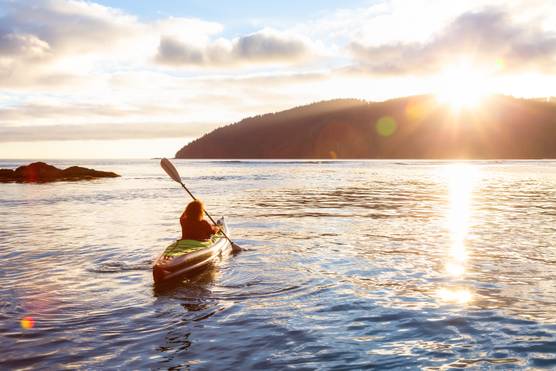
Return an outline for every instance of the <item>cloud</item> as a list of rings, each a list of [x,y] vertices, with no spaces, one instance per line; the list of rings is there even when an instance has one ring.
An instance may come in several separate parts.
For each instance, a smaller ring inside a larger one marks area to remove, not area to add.
[[[50,53],[50,45],[45,41],[40,39],[36,36],[31,34],[13,33],[0,34],[0,56],[5,57],[14,57],[39,61],[48,57]]]
[[[84,103],[80,102],[66,103],[61,104],[53,101],[48,103],[34,103],[22,104],[10,107],[0,108],[0,121],[5,123],[22,121],[27,122],[37,121],[35,119],[46,120],[52,119],[57,120],[69,119],[73,121],[75,117],[85,117],[89,119],[93,117],[119,118],[122,117],[137,117],[145,115],[159,115],[165,113],[175,113],[177,109],[168,107],[153,105],[141,105],[137,107],[128,107],[121,105],[109,105],[98,103]]]
[[[157,36],[167,37],[171,37],[188,40],[189,43],[193,45],[203,45],[208,43],[213,36],[222,32],[224,28],[222,24],[215,22],[206,21],[201,19],[180,17],[170,17],[153,22],[152,30]]]
[[[142,50],[136,45],[144,41],[145,27],[133,17],[111,8],[88,2],[58,0],[4,1],[0,0],[0,5],[3,11],[0,15],[0,78],[3,86],[23,87],[59,85],[63,83],[74,82],[81,76],[87,76],[98,60],[107,59],[129,58],[129,54],[136,55],[131,50]],[[156,40],[151,43],[155,45]]]
[[[272,60],[295,60],[302,57],[307,53],[309,49],[308,45],[299,39],[290,37],[276,33],[263,31],[261,32],[242,37],[235,41],[232,49],[233,55],[242,60],[263,61],[268,62]]]
[[[263,72],[237,75],[232,73],[213,75],[175,76],[162,70],[151,72],[131,70],[112,74],[110,80],[110,90],[100,89],[85,89],[76,93],[73,89],[66,93],[60,93],[60,88],[53,88],[50,94],[34,93],[24,93],[0,95],[0,126],[72,124],[99,123],[156,122],[179,123],[185,119],[190,122],[219,122],[223,124],[238,120],[247,115],[258,114],[299,104],[299,97],[311,92],[316,84],[328,78],[326,73],[306,72],[297,73]]]
[[[311,50],[309,42],[298,37],[271,30],[263,30],[252,34],[236,38],[232,40],[220,39],[201,46],[192,44],[172,37],[162,37],[158,50],[156,61],[161,64],[175,66],[230,66],[242,64],[279,63],[290,63],[300,61],[309,55]]]
[[[101,77],[102,72],[123,67],[130,68],[156,69],[162,66],[183,67],[200,66],[235,67],[251,65],[290,63],[302,60],[310,53],[309,41],[300,37],[269,29],[264,29],[254,33],[226,39],[218,36],[224,29],[222,24],[193,18],[171,17],[146,22],[122,11],[95,3],[75,0],[42,0],[18,1],[0,0],[0,79],[4,87],[23,89],[35,87],[45,89],[55,86],[59,88],[78,85],[87,86],[95,83],[91,76]]]
[[[552,72],[556,71],[556,35],[530,23],[524,24],[513,22],[509,14],[502,10],[490,8],[477,12],[468,12],[458,17],[441,32],[432,37],[429,41],[406,43],[401,42],[375,46],[367,46],[360,42],[351,43],[349,48],[363,69],[376,74],[404,74],[437,72],[445,63],[462,56],[469,57],[476,61],[493,65],[503,63],[506,71],[521,71],[531,69],[539,71]]]
[[[2,25],[0,29],[0,34],[31,35],[49,45],[53,53],[63,54],[90,53],[100,52],[126,42],[141,30],[142,25],[134,17],[117,10],[97,4],[88,2],[68,0],[33,0],[24,2],[18,2],[14,1],[2,2],[5,7],[4,14],[0,20]]]
[[[178,137],[197,137],[214,129],[219,125],[204,123],[172,124],[152,123],[139,123],[137,124],[129,123],[127,124],[102,124],[68,125],[30,126],[16,127],[0,127],[0,142],[62,141],[71,140],[111,140],[134,139],[165,138]]]

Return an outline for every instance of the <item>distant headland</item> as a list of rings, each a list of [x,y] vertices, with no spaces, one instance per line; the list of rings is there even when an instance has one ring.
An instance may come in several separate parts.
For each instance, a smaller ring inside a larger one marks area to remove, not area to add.
[[[219,128],[186,145],[176,153],[175,158],[204,159],[533,159],[556,158],[556,104],[552,101],[520,99],[506,96],[493,96],[483,101],[479,107],[457,109],[438,102],[435,96],[423,95],[376,102],[351,99],[342,99],[320,102],[283,111],[247,118],[239,122]]]
[[[97,178],[114,177],[119,177],[119,175],[113,172],[99,171],[82,167],[76,166],[69,167],[63,170],[43,162],[36,162],[25,166],[21,166],[14,170],[10,169],[0,169],[0,183],[16,182],[19,183],[41,183],[59,181],[65,181],[88,180]]]

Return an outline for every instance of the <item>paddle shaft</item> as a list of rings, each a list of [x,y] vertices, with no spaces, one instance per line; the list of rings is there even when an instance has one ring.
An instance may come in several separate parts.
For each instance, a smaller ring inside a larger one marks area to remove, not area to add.
[[[182,181],[180,176],[177,170],[173,164],[166,158],[161,158],[160,164],[164,171],[175,181],[180,184],[189,195],[195,200],[197,200],[195,196],[189,191]],[[221,231],[225,238],[231,243],[233,251],[237,252],[243,250],[239,246],[232,241],[226,234],[224,230],[221,227]],[[205,209],[206,216],[211,220],[214,225],[218,225],[215,221],[209,214]]]
[[[193,200],[197,200],[195,196],[191,193],[183,183],[184,182],[180,182],[181,185],[184,189],[193,199]],[[235,244],[226,234],[222,228],[220,228],[220,231],[229,242],[233,245],[235,245]],[[218,225],[217,224],[215,221],[205,209],[204,211],[207,217],[211,220],[214,225]]]

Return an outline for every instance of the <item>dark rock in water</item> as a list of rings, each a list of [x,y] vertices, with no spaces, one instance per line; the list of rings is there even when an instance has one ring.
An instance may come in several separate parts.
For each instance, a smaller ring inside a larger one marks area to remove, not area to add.
[[[9,178],[13,177],[14,171],[10,169],[0,169],[0,179]]]
[[[62,175],[66,178],[86,178],[107,177],[114,177],[118,176],[117,174],[110,172],[99,171],[82,167],[76,166],[71,167],[67,168],[62,171]]]
[[[42,162],[37,162],[27,165],[21,166],[14,170],[8,169],[0,169],[0,182],[34,182],[38,183],[58,181],[63,181],[86,180],[107,177],[119,177],[119,175],[115,173],[95,170],[77,166],[70,167],[63,170]]]
[[[17,168],[14,172],[14,179],[23,179],[31,181],[46,179],[56,179],[60,177],[62,170],[55,167],[42,162],[36,162],[25,166],[21,166]]]

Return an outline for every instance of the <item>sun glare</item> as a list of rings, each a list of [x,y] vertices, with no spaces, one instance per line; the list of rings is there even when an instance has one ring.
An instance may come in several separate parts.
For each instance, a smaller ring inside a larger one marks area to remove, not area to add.
[[[449,106],[455,110],[458,111],[464,108],[473,108],[477,107],[488,93],[488,89],[486,85],[486,73],[477,67],[466,61],[462,61],[444,69],[442,73],[438,76],[435,95],[438,101]]]
[[[472,216],[472,209],[473,191],[475,187],[475,183],[481,178],[477,168],[469,164],[461,163],[455,163],[446,167],[444,176],[447,182],[449,194],[449,207],[447,215],[447,224],[450,234],[451,244],[446,256],[446,272],[450,278],[460,280],[466,273],[466,269],[465,265],[467,257],[466,245]],[[464,304],[472,301],[472,293],[469,289],[455,286],[456,287],[445,287],[438,290],[437,293],[438,298],[442,301]]]

